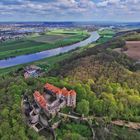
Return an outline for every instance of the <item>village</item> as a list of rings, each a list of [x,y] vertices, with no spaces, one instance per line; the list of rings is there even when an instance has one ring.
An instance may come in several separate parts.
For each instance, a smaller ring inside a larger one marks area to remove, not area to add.
[[[40,25],[35,25],[31,23],[30,22],[29,26],[25,25],[26,24],[17,23],[13,23],[9,25],[8,23],[1,23],[0,26],[0,43],[1,43],[12,40],[17,40],[26,38],[26,37],[31,35],[35,33],[41,33],[45,31],[47,27],[46,27],[42,25],[38,26]]]

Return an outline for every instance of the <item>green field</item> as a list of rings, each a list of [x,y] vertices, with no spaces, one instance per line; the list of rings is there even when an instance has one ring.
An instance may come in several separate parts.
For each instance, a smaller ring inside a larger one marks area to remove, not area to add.
[[[111,36],[115,34],[114,31],[115,30],[109,29],[104,29],[102,30],[101,31],[100,29],[99,34],[104,35],[110,35]]]
[[[115,32],[111,29],[105,29],[98,31],[98,32],[100,36],[101,36],[99,40],[96,42],[103,43],[104,43],[111,39],[115,34]]]
[[[83,31],[76,31],[72,32],[72,31],[67,32],[62,30],[54,30],[52,31],[48,31],[50,32],[43,34],[45,35],[37,35],[33,36],[33,35],[23,39],[17,40],[13,40],[5,42],[0,44],[0,59],[6,59],[4,58],[14,57],[19,55],[28,54],[34,53],[42,51],[59,47],[63,47],[63,46],[72,44],[80,41],[86,39],[89,35],[87,32]]]
[[[56,34],[52,35],[54,34],[50,35],[52,34],[45,34],[47,35],[43,35],[36,37],[35,37],[30,40],[37,42],[48,43],[52,43],[59,40],[64,40],[66,38],[70,38],[71,36],[70,35]]]

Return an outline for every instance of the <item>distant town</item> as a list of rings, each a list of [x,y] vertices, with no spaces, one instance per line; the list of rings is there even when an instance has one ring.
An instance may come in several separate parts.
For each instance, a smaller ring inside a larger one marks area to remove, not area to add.
[[[110,28],[117,29],[117,30],[122,28],[120,27],[126,26],[127,29],[129,27],[134,28],[139,26],[139,25],[135,23],[136,24],[125,23],[127,24],[117,23],[102,23],[98,22],[93,24],[92,22],[85,22],[78,24],[80,23],[66,22],[37,22],[39,23],[34,22],[24,23],[25,22],[19,23],[11,23],[7,22],[9,23],[0,23],[0,41],[1,43],[8,40],[17,40],[23,38],[24,38],[29,35],[36,33],[40,34],[45,32],[50,29],[62,28],[74,28],[76,27],[88,30],[89,31],[93,31],[102,28]]]

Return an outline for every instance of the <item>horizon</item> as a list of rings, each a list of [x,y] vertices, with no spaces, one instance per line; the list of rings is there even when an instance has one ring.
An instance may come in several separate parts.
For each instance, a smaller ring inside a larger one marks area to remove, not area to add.
[[[89,21],[107,22],[111,21],[118,22],[140,22],[139,14],[140,8],[140,0],[1,0],[0,3],[0,22],[63,22],[67,21],[72,22],[70,21],[77,22],[91,22]]]
[[[100,22],[109,23],[140,23],[140,21],[111,21],[107,20],[101,21],[102,20],[90,21],[79,21],[81,20],[77,21],[68,21],[70,20],[60,21],[62,20],[59,21],[55,20],[57,21],[53,20],[51,21],[0,21],[0,23],[33,23],[31,22],[38,23],[65,23],[63,22],[70,23],[102,23]]]

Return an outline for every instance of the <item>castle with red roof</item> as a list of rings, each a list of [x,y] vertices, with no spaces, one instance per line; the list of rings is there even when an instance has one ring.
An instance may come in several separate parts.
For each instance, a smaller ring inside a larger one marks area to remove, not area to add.
[[[65,87],[61,89],[51,84],[47,83],[44,86],[44,92],[42,95],[39,91],[35,91],[33,95],[34,99],[32,102],[30,102],[28,96],[25,94],[23,97],[22,104],[24,112],[27,118],[28,118],[29,124],[34,130],[38,132],[44,129],[45,128],[50,128],[50,126],[49,122],[53,116],[57,115],[58,112],[61,111],[62,108],[66,107],[70,107],[75,108],[76,106],[76,92],[73,90],[67,90]],[[58,121],[57,124],[59,124]]]
[[[67,90],[66,88],[62,88],[62,89],[55,86],[51,84],[47,83],[44,85],[44,89],[45,93],[43,94],[41,94],[37,91],[35,91],[33,95],[34,97],[34,99],[40,108],[44,109],[48,114],[52,114],[52,115],[57,113],[62,108],[66,106],[75,108],[76,106],[76,92],[73,90]],[[53,101],[52,99],[53,97]]]

